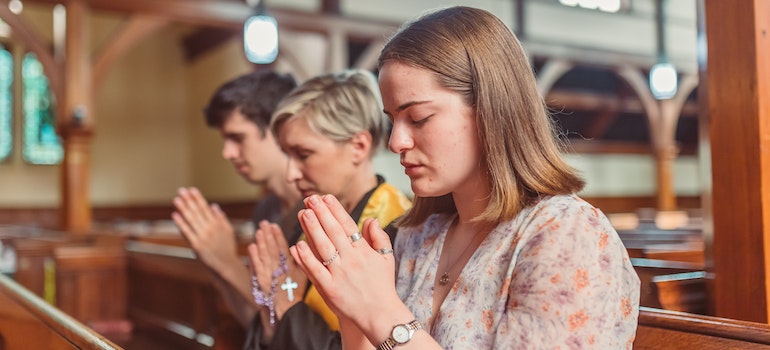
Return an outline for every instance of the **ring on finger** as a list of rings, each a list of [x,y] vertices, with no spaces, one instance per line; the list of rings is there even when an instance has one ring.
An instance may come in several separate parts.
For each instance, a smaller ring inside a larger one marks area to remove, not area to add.
[[[377,250],[380,254],[384,255],[388,254],[392,254],[393,253],[393,249],[389,248],[381,248]]]
[[[324,261],[322,261],[322,263],[324,266],[328,266],[330,264],[339,257],[339,251],[337,250],[335,250],[334,254],[328,259]]]
[[[362,234],[359,232],[357,232],[349,236],[351,243],[354,243],[359,240],[362,239]]]

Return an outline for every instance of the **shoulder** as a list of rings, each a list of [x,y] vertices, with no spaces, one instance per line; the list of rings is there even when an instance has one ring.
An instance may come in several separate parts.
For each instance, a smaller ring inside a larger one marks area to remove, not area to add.
[[[616,232],[605,215],[599,210],[575,195],[547,196],[525,210],[513,221],[517,221],[515,226],[521,229],[519,238],[530,243],[540,242],[546,244],[552,243],[557,246],[580,247],[601,247],[614,246],[622,248],[622,244]]]
[[[552,225],[561,226],[579,224],[587,224],[593,226],[600,227],[609,226],[609,221],[601,211],[577,196],[575,195],[560,195],[544,197],[532,206],[523,210],[519,217],[530,224],[543,225]]]

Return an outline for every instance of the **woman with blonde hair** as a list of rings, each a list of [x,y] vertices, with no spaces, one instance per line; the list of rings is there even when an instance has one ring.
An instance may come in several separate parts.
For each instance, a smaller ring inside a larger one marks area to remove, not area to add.
[[[385,139],[389,123],[383,112],[376,80],[370,72],[359,70],[349,70],[339,73],[322,75],[304,82],[281,101],[272,117],[270,128],[288,159],[287,180],[295,185],[304,197],[330,194],[338,198],[346,217],[357,227],[349,239],[353,243],[361,239],[362,226],[365,219],[375,219],[381,224],[380,228],[394,233],[395,229],[385,227],[410,207],[411,203],[406,196],[375,173],[371,160]],[[323,301],[315,287],[305,283],[306,279],[288,258],[288,247],[278,226],[262,223],[256,235],[256,243],[249,248],[255,276],[254,292],[257,303],[264,305],[255,324],[250,341],[252,347],[271,349],[340,349],[339,325],[336,317]],[[330,264],[337,258],[331,255],[325,263]]]
[[[309,240],[291,248],[292,255],[340,318],[345,348],[408,349],[482,349],[631,348],[635,334],[639,299],[639,281],[618,235],[602,213],[575,195],[585,183],[563,159],[542,99],[538,93],[532,69],[518,40],[502,21],[487,11],[466,7],[451,7],[431,13],[404,27],[384,48],[379,59],[379,79],[385,111],[394,123],[388,147],[399,155],[416,197],[413,208],[398,222],[399,232],[392,247],[386,235],[370,221],[364,224],[364,236],[369,244],[352,244],[347,237],[357,229],[332,196],[314,196],[305,200],[307,208],[298,214]],[[322,264],[332,256],[338,257],[330,264]]]

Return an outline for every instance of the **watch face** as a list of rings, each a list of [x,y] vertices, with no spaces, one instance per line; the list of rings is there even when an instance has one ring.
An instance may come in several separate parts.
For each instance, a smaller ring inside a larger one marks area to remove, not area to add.
[[[395,327],[394,328],[392,332],[392,337],[397,343],[402,344],[408,342],[410,339],[410,333],[408,328],[404,325],[399,325]]]

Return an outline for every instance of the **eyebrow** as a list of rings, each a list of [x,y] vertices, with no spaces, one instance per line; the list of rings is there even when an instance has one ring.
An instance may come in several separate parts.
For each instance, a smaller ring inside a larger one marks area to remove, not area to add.
[[[425,100],[421,101],[411,101],[403,104],[397,107],[395,111],[398,113],[406,109],[415,105],[425,104],[430,102],[432,102],[428,100]],[[391,115],[388,111],[383,109],[383,112],[388,115]]]

